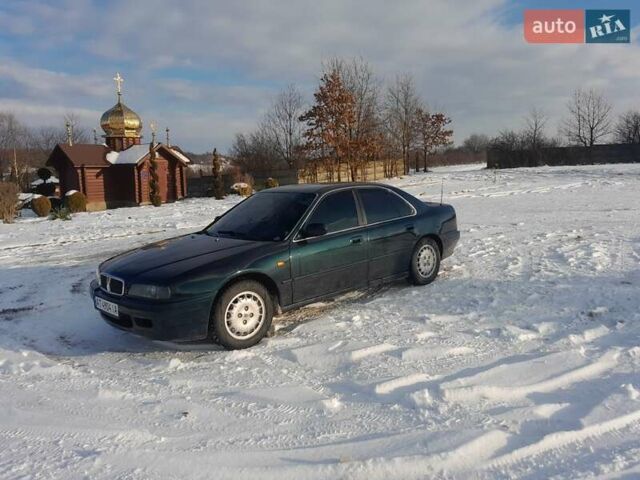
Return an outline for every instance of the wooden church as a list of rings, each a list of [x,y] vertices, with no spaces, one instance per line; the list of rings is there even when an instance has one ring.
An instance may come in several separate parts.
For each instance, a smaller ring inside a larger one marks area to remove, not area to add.
[[[168,128],[166,144],[156,143],[153,137],[151,144],[141,144],[142,121],[139,116],[122,102],[121,86],[123,79],[118,73],[115,78],[117,89],[117,104],[102,115],[100,124],[105,133],[105,144],[73,144],[69,134],[67,143],[56,145],[45,164],[55,169],[60,182],[60,190],[62,195],[71,190],[81,191],[87,198],[87,210],[93,210],[150,204],[149,180],[150,176],[150,153],[155,151],[160,196],[163,203],[176,201],[187,196],[187,184],[186,173],[190,160],[178,147],[169,144]]]

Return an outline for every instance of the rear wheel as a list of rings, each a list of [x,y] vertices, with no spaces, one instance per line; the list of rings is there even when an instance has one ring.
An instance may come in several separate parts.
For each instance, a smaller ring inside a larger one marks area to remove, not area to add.
[[[228,349],[241,349],[250,347],[258,343],[265,335],[269,329],[273,315],[273,302],[267,289],[261,283],[251,280],[236,282],[226,289],[219,298],[214,309],[213,316],[211,320],[210,329],[213,340]]]
[[[414,250],[411,261],[410,280],[417,285],[425,285],[434,281],[438,274],[440,265],[440,251],[438,245],[434,239],[430,238],[424,238],[419,241]]]

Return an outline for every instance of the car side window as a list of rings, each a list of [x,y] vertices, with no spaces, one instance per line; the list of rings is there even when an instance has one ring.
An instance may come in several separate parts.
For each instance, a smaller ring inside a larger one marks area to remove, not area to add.
[[[364,208],[368,224],[375,223],[411,215],[413,210],[408,203],[392,192],[383,188],[360,188],[358,192]]]
[[[351,190],[345,190],[327,195],[318,205],[311,215],[306,224],[320,223],[325,226],[327,233],[335,232],[355,227],[359,225],[357,209],[354,196]]]

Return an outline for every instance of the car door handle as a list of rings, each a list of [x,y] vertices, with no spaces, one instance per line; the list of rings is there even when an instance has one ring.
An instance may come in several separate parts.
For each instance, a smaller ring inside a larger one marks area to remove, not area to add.
[[[406,231],[413,232],[415,230],[415,226],[412,224],[408,224],[410,225],[406,225]]]
[[[362,242],[362,237],[360,236],[356,237],[354,237],[350,239],[350,243],[353,244],[358,244]]]

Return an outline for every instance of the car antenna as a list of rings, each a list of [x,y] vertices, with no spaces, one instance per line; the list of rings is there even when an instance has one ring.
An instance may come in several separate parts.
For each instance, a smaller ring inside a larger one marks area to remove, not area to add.
[[[441,188],[441,192],[440,205],[442,205],[443,201],[443,192],[444,182],[444,178],[442,178]]]

